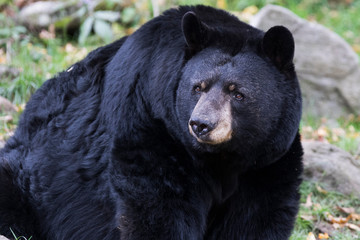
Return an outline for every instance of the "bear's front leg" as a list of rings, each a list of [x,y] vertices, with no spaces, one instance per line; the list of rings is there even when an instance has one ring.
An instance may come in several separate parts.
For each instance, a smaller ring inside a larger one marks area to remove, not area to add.
[[[217,213],[213,215],[214,218],[208,228],[206,235],[203,239],[210,240],[218,240],[222,239],[233,240],[288,240],[291,234],[298,209],[298,200],[295,194],[292,198],[280,199],[285,196],[280,194],[278,198],[269,199],[267,195],[259,195],[262,199],[258,198],[250,200],[237,196],[232,200],[214,210]]]
[[[211,240],[225,239],[230,240],[284,240],[289,239],[292,231],[298,210],[300,196],[299,191],[299,187],[301,180],[302,167],[300,154],[292,154],[297,152],[294,150],[287,154],[276,163],[262,169],[251,171],[239,177],[239,185],[236,193],[223,203],[212,207],[208,219],[209,224],[204,239]]]
[[[122,214],[120,216],[119,228],[121,236],[121,240],[145,240],[149,239],[166,240],[192,240],[203,239],[205,225],[204,210],[200,208],[196,210],[195,205],[184,201],[165,199],[161,200],[159,199],[158,204],[149,203],[144,197],[143,199],[138,199],[139,202],[134,204],[129,202],[124,202]],[[139,205],[141,200],[143,205]]]
[[[210,194],[201,186],[201,182],[191,170],[178,165],[169,165],[165,167],[160,164],[150,164],[145,168],[140,166],[146,166],[141,164],[129,164],[122,161],[121,166],[114,167],[120,170],[114,174],[114,189],[118,194],[117,215],[118,221],[118,227],[121,233],[121,240],[145,240],[149,239],[164,240],[193,240],[203,239],[206,226],[206,219],[208,211],[210,208]],[[167,164],[173,160],[166,160]],[[135,163],[140,163],[136,159]]]

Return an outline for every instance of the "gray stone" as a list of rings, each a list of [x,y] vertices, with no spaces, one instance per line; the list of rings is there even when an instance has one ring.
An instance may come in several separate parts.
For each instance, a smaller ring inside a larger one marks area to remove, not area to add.
[[[9,78],[13,79],[13,78],[17,77],[20,73],[20,70],[16,68],[1,64],[0,65],[0,79]]]
[[[60,20],[73,14],[78,10],[80,5],[76,1],[68,0],[66,1],[40,1],[32,3],[23,8],[19,13],[19,21],[25,25],[31,28],[46,28],[50,25]]]
[[[302,143],[304,148],[304,178],[307,180],[312,180],[323,184],[326,189],[340,192],[346,194],[353,194],[358,197],[360,197],[360,168],[353,156],[347,152],[337,147],[327,143],[319,142],[305,142]]]
[[[0,97],[0,112],[2,112],[13,113],[17,111],[17,109],[15,105],[13,105],[10,101],[5,98],[1,96]]]
[[[250,24],[265,31],[271,27],[277,25],[282,25],[288,28],[293,34],[296,46],[294,59],[295,65],[302,89],[304,100],[304,113],[316,116],[337,117],[343,116],[351,113],[360,114],[360,70],[358,57],[349,44],[338,35],[326,28],[318,24],[310,22],[300,18],[290,11],[282,7],[272,5],[268,5],[261,10],[250,22]]]

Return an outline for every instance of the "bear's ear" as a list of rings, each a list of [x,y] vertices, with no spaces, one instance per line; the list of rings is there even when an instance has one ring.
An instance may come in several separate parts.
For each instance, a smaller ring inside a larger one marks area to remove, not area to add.
[[[295,46],[293,37],[290,31],[286,27],[280,26],[276,26],[269,29],[265,34],[262,43],[262,47],[265,53],[273,62],[277,66],[280,71],[286,71],[289,67],[293,66],[293,61]]]
[[[186,13],[185,13],[182,19],[182,30],[187,46],[192,50],[198,51],[199,50],[203,49],[206,42],[206,38],[208,30],[208,28],[205,24],[200,21],[194,12],[190,11]]]

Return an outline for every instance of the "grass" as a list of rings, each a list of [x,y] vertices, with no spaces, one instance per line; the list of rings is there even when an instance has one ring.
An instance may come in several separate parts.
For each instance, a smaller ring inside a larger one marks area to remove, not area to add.
[[[354,196],[349,196],[334,192],[328,192],[316,183],[307,181],[304,181],[300,188],[301,196],[301,204],[299,213],[296,222],[295,228],[290,240],[303,240],[311,231],[316,236],[321,233],[327,233],[331,235],[331,239],[347,240],[360,239],[360,232],[349,229],[350,224],[360,224],[360,219],[350,220],[344,224],[344,226],[338,226],[329,220],[329,216],[346,218],[349,214],[345,213],[339,209],[344,208],[353,208],[354,213],[360,213],[360,199]],[[310,195],[311,204],[306,204]],[[345,225],[348,223],[349,226]]]
[[[359,157],[360,153],[360,116],[349,115],[349,116],[340,118],[336,120],[331,120],[323,118],[319,119],[311,116],[303,116],[300,128],[304,140],[315,140],[319,141],[328,142],[337,146],[345,150],[358,157]]]
[[[16,104],[27,102],[36,89],[40,87],[44,81],[55,75],[59,72],[65,70],[74,63],[85,57],[89,50],[95,46],[89,46],[86,48],[81,48],[75,47],[70,43],[65,43],[57,39],[53,39],[46,44],[40,43],[34,43],[27,41],[14,43],[12,47],[14,53],[10,62],[5,64],[20,69],[21,74],[13,79],[7,78],[0,80],[0,95],[6,97]]]
[[[359,30],[360,28],[360,21],[358,21],[358,17],[360,14],[360,1],[346,1],[352,3],[346,4],[345,1],[337,1],[344,3],[336,4],[335,5],[335,1],[319,0],[306,0],[302,1],[296,0],[298,1],[286,1],[289,2],[283,5],[302,17],[312,21],[316,21],[324,25],[337,33],[341,36],[352,45],[355,51],[360,52],[359,46],[360,42]],[[299,4],[294,3],[299,1]]]
[[[18,236],[20,237],[16,236],[16,235],[12,229],[10,227],[10,230],[15,240],[30,240],[33,238],[31,237],[27,238],[23,236]]]
[[[5,113],[1,113],[0,111],[0,119],[0,141],[4,141],[8,139],[8,138],[12,136],[16,128],[17,124],[18,123],[21,111],[17,112],[16,112],[10,115]],[[3,120],[7,118],[10,118],[10,120]]]

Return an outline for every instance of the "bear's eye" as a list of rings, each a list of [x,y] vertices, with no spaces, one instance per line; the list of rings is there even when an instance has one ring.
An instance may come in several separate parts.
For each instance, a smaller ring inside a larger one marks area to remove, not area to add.
[[[236,100],[240,101],[244,99],[244,95],[238,92],[235,92],[233,96]]]
[[[201,86],[196,86],[195,85],[194,90],[196,93],[201,93],[202,90]]]

